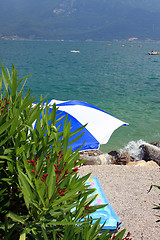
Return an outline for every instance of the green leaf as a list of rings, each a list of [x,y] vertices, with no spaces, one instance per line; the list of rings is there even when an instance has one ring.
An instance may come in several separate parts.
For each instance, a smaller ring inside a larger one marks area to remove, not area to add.
[[[19,240],[25,240],[26,238],[26,232],[23,232],[20,236]]]
[[[18,174],[19,172],[18,179],[19,180],[23,195],[24,195],[24,198],[27,208],[29,208],[29,203],[30,205],[33,198],[34,200],[34,196],[32,192],[33,185],[26,175],[22,172],[18,164],[17,163]],[[32,185],[32,188],[31,187]]]
[[[20,162],[18,163],[21,164],[21,156],[22,156],[24,167],[26,171],[25,177],[26,175],[26,173],[29,181],[29,183],[33,189],[34,186],[32,182],[33,178],[33,173],[30,171],[32,171],[32,167],[30,163],[28,163],[26,153],[27,152],[26,149],[25,150],[19,158],[20,159],[16,159]]]
[[[29,74],[31,75],[28,75],[20,79],[17,85],[17,87],[20,85],[23,80],[33,75],[34,74]]]
[[[8,129],[11,124],[12,124],[14,119],[11,119],[9,120],[2,125],[0,127],[0,134],[1,134]],[[1,146],[2,146],[2,145],[1,144]]]
[[[8,77],[6,72],[5,71],[5,70],[2,64],[1,63],[2,75],[2,76],[6,90],[8,90],[8,84],[11,89],[11,83]]]
[[[64,156],[64,163],[72,154],[72,150],[73,149],[69,148]]]
[[[51,122],[53,125],[54,127],[56,124],[56,110],[57,112],[56,104],[54,103],[52,108],[51,117]]]
[[[158,185],[152,185],[152,186],[157,188],[160,189],[160,186]]]
[[[93,195],[88,197],[85,202],[85,205],[89,205],[96,199],[97,195],[95,194]],[[106,203],[105,207],[107,205]],[[102,207],[104,207],[103,205]],[[98,206],[99,206],[99,205],[98,204]]]
[[[42,232],[44,239],[44,240],[48,240],[47,233],[44,223],[42,223],[41,226]]]
[[[96,232],[99,226],[100,222],[101,219],[98,219],[93,225],[88,232],[90,239],[93,239]]]
[[[68,212],[72,210],[78,205],[78,202],[75,203],[71,204],[70,204],[66,206],[67,205],[60,205],[62,206],[57,205],[53,207],[54,206],[50,205],[49,214],[50,212],[51,216],[55,217],[53,218],[60,216],[62,213],[63,211],[63,214]]]
[[[41,208],[37,202],[32,199],[31,202],[31,204],[37,209],[35,210],[41,212]]]
[[[30,118],[28,121],[28,125],[30,126],[35,120],[39,118],[41,112],[43,112],[41,108],[40,110],[40,104],[38,104],[32,109],[31,113]]]
[[[33,98],[31,98],[31,99],[27,101],[23,101],[22,105],[19,107],[19,114],[23,111],[27,109],[31,104],[32,106],[33,100]],[[40,110],[38,109],[36,110],[36,108],[35,108],[31,110],[30,108],[30,113],[33,113],[35,111],[39,110],[40,113]],[[28,119],[27,117],[27,121],[31,119],[30,118]]]
[[[14,103],[16,97],[17,91],[17,71],[12,63],[12,84],[11,82],[12,86],[11,84],[11,89],[12,103]]]
[[[83,130],[87,125],[86,123],[85,125],[84,125],[81,127],[72,132],[71,133],[71,137],[77,133]]]
[[[115,240],[121,240],[123,237],[126,231],[126,229],[123,229],[122,231],[117,234]]]
[[[14,231],[17,229],[17,223],[13,225],[12,228],[10,228],[8,232],[5,236],[4,240],[10,240],[13,236]]]
[[[7,217],[9,217],[14,220],[14,221],[19,222],[23,224],[25,224],[25,219],[18,215],[12,212],[9,212],[7,215]]]
[[[2,194],[7,190],[5,189],[1,190],[0,191],[0,195],[4,195]]]
[[[49,225],[56,225],[67,226],[74,225],[78,225],[78,223],[73,221],[71,222],[66,221],[68,220],[62,219],[64,220],[60,221],[53,220],[47,223]],[[79,224],[81,224],[80,222]]]
[[[16,148],[16,152],[17,156],[23,153],[24,149],[24,145],[20,146],[22,147],[18,147]]]
[[[69,142],[69,146],[70,145],[79,140],[84,134],[84,132],[82,133],[75,138],[73,140]],[[85,142],[84,142],[80,148],[84,145]]]
[[[4,159],[12,162],[12,156],[8,156],[2,155],[4,156],[0,156],[0,159]]]
[[[2,77],[0,77],[0,90],[1,92],[2,84]]]
[[[48,173],[47,180],[48,191],[48,195],[49,199],[51,198],[55,189],[56,179],[55,170],[55,168],[52,161],[52,164],[48,167],[47,172]]]
[[[45,202],[44,197],[46,191],[46,187],[44,183],[39,179],[35,179],[35,184],[37,192],[44,207],[46,206]]]
[[[67,115],[64,121],[63,137],[63,154],[65,155],[67,151],[68,145],[69,137],[71,126],[71,122],[70,120],[67,124],[68,116],[69,115]]]
[[[8,77],[11,82],[11,76],[8,68],[6,69],[7,71]]]
[[[84,186],[82,185],[77,184],[76,188],[72,190],[71,190],[63,196],[58,199],[55,200],[54,198],[54,202],[52,204],[53,207],[61,203],[61,202],[65,202],[66,200],[71,199],[76,196],[76,194],[77,192],[82,190],[83,188],[84,190]]]

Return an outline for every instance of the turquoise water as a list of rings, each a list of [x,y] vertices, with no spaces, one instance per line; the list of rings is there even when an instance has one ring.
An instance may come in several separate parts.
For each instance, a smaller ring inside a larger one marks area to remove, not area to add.
[[[137,141],[141,139],[147,142],[160,141],[160,123],[159,119],[160,113],[160,55],[154,56],[145,55],[152,50],[160,51],[160,43],[152,42],[149,43],[132,43],[133,47],[130,47],[131,43],[125,43],[125,48],[120,45],[124,43],[114,42],[109,47],[106,42],[69,42],[39,41],[0,41],[0,62],[10,69],[13,62],[18,71],[19,78],[32,73],[34,74],[28,78],[26,89],[30,88],[33,95],[39,100],[41,95],[45,96],[49,99],[68,100],[79,100],[87,102],[96,106],[106,111],[112,115],[130,124],[126,127],[122,127],[115,131],[109,141],[106,145],[101,146],[102,151],[118,150],[126,145],[131,141]],[[72,53],[69,51],[79,49],[80,53]],[[139,44],[143,45],[138,48]]]

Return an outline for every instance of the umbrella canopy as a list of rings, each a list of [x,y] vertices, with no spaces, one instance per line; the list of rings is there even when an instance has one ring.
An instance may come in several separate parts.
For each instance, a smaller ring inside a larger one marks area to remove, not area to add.
[[[127,125],[128,124],[116,118],[104,111],[90,104],[84,102],[72,100],[70,101],[60,101],[56,100],[52,100],[47,103],[52,107],[52,106],[55,102],[58,109],[57,113],[61,113],[56,117],[59,118],[68,115],[68,121],[71,120],[71,127],[72,127],[71,131],[74,131],[79,128],[86,124],[88,125],[81,131],[74,136],[74,138],[81,134],[83,132],[84,132],[83,136],[77,141],[76,142],[72,144],[72,149],[73,151],[77,149],[83,144],[81,150],[98,149],[101,143],[102,144],[106,144],[114,131],[118,128],[123,125]],[[62,125],[59,131],[63,131],[63,123]],[[65,120],[63,118],[59,123],[60,125],[60,122]]]

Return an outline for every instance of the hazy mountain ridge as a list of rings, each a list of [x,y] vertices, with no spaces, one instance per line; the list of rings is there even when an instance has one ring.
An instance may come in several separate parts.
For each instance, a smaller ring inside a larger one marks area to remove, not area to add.
[[[60,39],[69,40],[84,40],[88,39],[99,40],[126,39],[132,37],[136,37],[142,39],[151,38],[156,40],[160,40],[160,0],[140,0],[142,1],[134,0],[69,0],[33,0],[35,1],[27,0],[6,0],[4,1],[0,0],[0,32],[1,36],[6,35],[17,35],[22,38],[41,39],[51,39],[56,40]]]

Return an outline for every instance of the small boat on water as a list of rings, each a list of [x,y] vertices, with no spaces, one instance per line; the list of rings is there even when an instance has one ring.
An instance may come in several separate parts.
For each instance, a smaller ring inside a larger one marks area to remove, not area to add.
[[[160,53],[160,52],[154,51],[150,51],[152,52],[148,52],[148,55],[159,55]]]
[[[80,51],[78,50],[72,50],[69,52],[74,53],[80,53]]]

